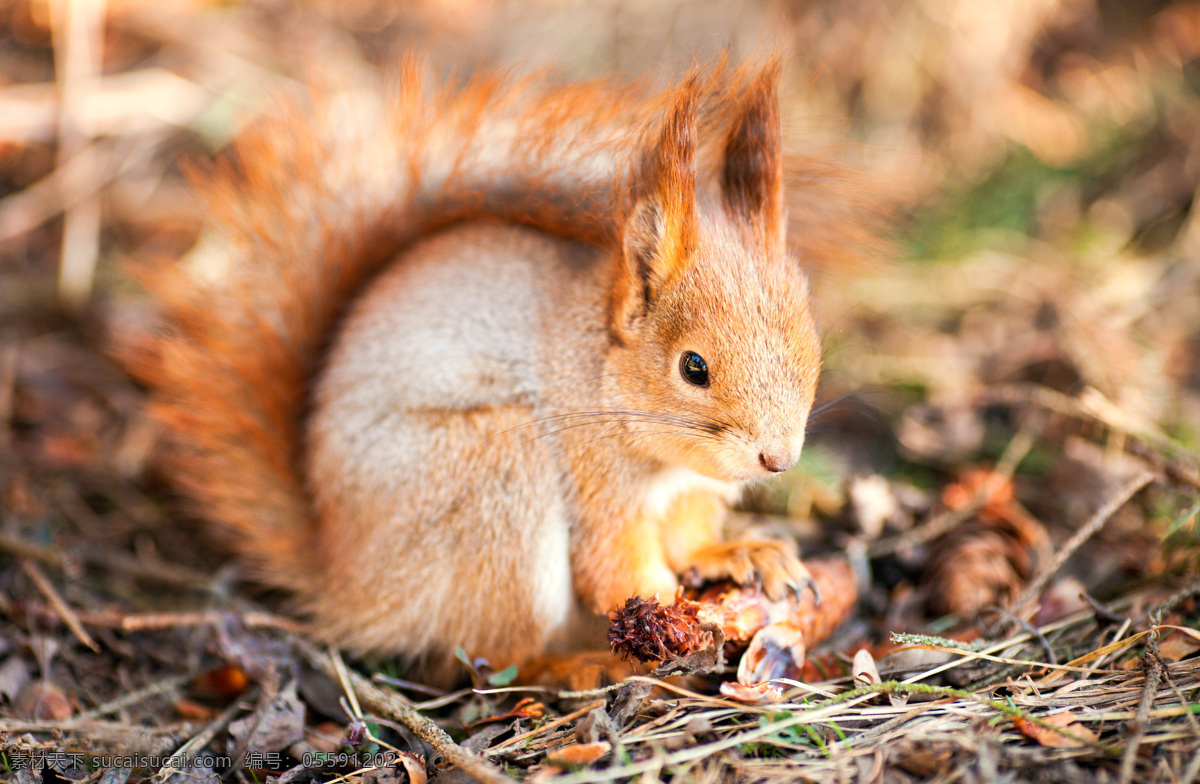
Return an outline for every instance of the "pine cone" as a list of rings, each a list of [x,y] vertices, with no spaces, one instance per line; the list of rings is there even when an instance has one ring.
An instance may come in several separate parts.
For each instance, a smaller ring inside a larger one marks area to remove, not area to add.
[[[623,608],[610,612],[609,640],[614,653],[628,661],[635,659],[644,662],[665,660],[682,656],[703,649],[710,636],[701,630],[697,615],[697,605],[679,596],[673,605],[664,606],[655,599],[636,596],[627,600]]]

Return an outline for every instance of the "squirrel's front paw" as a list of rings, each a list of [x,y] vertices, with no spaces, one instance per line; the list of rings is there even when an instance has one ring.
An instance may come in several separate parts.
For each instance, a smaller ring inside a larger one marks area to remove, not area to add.
[[[692,567],[700,578],[710,580],[728,578],[741,585],[757,584],[770,600],[781,600],[789,590],[798,595],[805,588],[813,589],[816,600],[821,601],[815,584],[808,570],[801,561],[793,546],[779,541],[746,539],[706,546],[693,556]]]
[[[669,604],[673,599],[679,584],[677,577],[665,564],[643,564],[641,569],[633,570],[614,569],[600,576],[595,583],[595,589],[590,592],[592,611],[599,615],[604,615],[609,611],[621,607],[630,597],[639,596],[646,598],[657,597],[660,602]]]

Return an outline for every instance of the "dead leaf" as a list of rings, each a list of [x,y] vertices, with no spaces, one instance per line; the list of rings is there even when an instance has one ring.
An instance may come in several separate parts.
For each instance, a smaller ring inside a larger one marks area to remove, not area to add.
[[[1097,741],[1098,735],[1078,722],[1070,710],[1039,718],[1044,723],[1062,730],[1060,732],[1021,717],[1014,718],[1014,724],[1019,732],[1043,746],[1050,748],[1076,748],[1086,746]]]
[[[510,723],[493,723],[485,725],[465,739],[461,744],[464,749],[475,754],[479,754],[490,747],[495,740],[500,736],[515,730],[518,722],[514,721]]]
[[[74,712],[71,700],[65,691],[53,683],[34,682],[26,685],[14,701],[13,710],[18,715],[33,719],[58,721],[70,718]]]
[[[868,650],[864,648],[856,652],[853,658],[852,672],[854,681],[864,685],[877,685],[882,683],[874,658]]]
[[[466,725],[468,729],[473,729],[479,726],[491,723],[508,721],[519,718],[540,719],[545,715],[545,706],[532,698],[527,697],[522,699],[507,713],[490,716],[470,723]]]
[[[623,684],[618,691],[612,707],[610,715],[615,725],[620,727],[641,708],[653,689],[652,684],[642,680],[632,680]]]
[[[276,752],[304,738],[304,726],[305,708],[296,693],[296,681],[288,683],[265,709],[231,723],[229,730],[234,739],[248,751]]]
[[[426,784],[428,778],[425,760],[419,756],[411,752],[400,752],[398,756],[397,765],[402,766],[408,777],[408,784]]]
[[[1068,576],[1056,580],[1045,590],[1040,598],[1038,609],[1031,621],[1035,626],[1047,625],[1089,607],[1083,596],[1087,587],[1075,577]]]
[[[247,688],[249,681],[245,671],[237,665],[231,664],[225,664],[200,674],[191,685],[191,691],[193,696],[199,699],[217,701],[227,703],[242,693]]]
[[[1182,634],[1173,633],[1159,644],[1159,655],[1165,660],[1176,662],[1181,661],[1200,650],[1200,641]]]
[[[362,773],[362,784],[426,784],[428,778],[426,766],[424,759],[417,755],[410,752],[399,752],[393,764],[369,769]]]
[[[887,479],[879,474],[872,474],[868,476],[855,476],[850,481],[848,491],[851,509],[865,538],[869,541],[876,539],[882,534],[885,524],[894,518],[900,511],[900,504]]]
[[[185,698],[179,698],[174,701],[173,706],[175,712],[180,718],[201,721],[210,721],[216,718],[220,713],[219,709]]]
[[[611,744],[606,741],[599,741],[592,743],[573,743],[555,750],[546,756],[546,763],[561,768],[566,768],[590,764],[598,760],[611,750]]]
[[[951,749],[942,744],[934,746],[921,742],[916,742],[901,749],[896,757],[896,764],[903,770],[923,779],[933,777],[945,768],[953,754]]]
[[[341,749],[344,732],[344,725],[331,721],[324,721],[308,729],[305,736],[306,741],[317,751],[325,753],[332,753]]]
[[[1013,498],[1012,481],[999,476],[993,470],[975,467],[963,472],[958,481],[945,487],[942,494],[943,503],[950,509],[962,509],[967,507],[977,494],[982,491],[989,482],[995,483],[990,492],[984,500],[983,509],[992,514],[998,511]]]
[[[575,735],[577,740],[581,743],[591,743],[596,742],[606,737],[613,737],[618,733],[619,729],[602,707],[596,707],[576,722]]]
[[[0,698],[10,701],[14,701],[30,680],[30,671],[28,663],[20,656],[14,655],[7,658],[0,667]]]
[[[724,696],[739,702],[750,704],[774,704],[782,701],[784,692],[784,685],[779,682],[767,681],[751,685],[744,685],[738,682],[730,682],[720,683],[720,693]]]

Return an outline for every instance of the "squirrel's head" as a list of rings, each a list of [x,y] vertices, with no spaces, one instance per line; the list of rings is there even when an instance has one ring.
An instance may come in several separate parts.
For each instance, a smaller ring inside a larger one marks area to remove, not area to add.
[[[805,276],[786,250],[783,207],[781,135],[775,86],[777,70],[769,67],[743,90],[723,144],[720,168],[713,184],[697,191],[696,161],[699,90],[694,81],[681,87],[657,138],[646,150],[638,187],[623,232],[622,259],[613,290],[611,330],[619,347],[610,356],[629,410],[646,414],[631,419],[637,447],[666,462],[686,465],[705,475],[725,481],[740,481],[785,471],[798,460],[820,370],[821,351],[809,307]]]

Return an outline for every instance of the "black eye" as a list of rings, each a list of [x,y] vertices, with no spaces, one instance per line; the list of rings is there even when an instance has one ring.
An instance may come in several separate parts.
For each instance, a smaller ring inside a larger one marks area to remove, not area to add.
[[[681,358],[680,371],[685,380],[697,386],[704,387],[708,386],[709,379],[707,366],[703,358],[694,352],[685,352]]]

